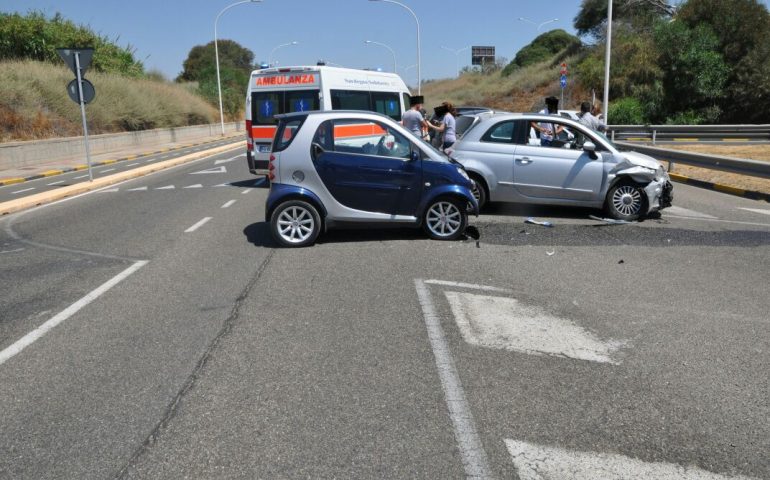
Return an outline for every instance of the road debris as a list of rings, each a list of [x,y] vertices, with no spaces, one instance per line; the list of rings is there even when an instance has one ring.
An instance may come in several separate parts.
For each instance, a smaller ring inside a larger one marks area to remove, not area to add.
[[[552,256],[556,253],[555,250],[553,251],[546,251],[546,253],[548,256]]]
[[[621,220],[608,218],[604,218],[592,215],[589,215],[589,218],[598,221],[604,222],[608,224],[615,225],[631,224],[632,222],[625,220]]]
[[[553,227],[553,223],[546,221],[541,221],[537,220],[532,217],[527,217],[524,222],[525,223],[539,225],[547,227]]]

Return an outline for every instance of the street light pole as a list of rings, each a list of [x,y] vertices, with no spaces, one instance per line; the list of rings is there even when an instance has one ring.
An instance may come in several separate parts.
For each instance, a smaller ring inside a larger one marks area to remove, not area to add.
[[[613,4],[612,0],[608,0],[607,38],[606,39],[605,66],[604,91],[602,108],[604,113],[604,123],[608,125],[609,124],[608,115],[609,88],[610,70],[612,22],[612,10]]]
[[[291,42],[279,45],[272,49],[272,50],[269,56],[269,61],[268,63],[270,67],[274,66],[272,61],[273,53],[278,49],[282,47],[294,45],[296,45],[300,43],[297,41],[293,41]]]
[[[393,59],[393,72],[397,74],[397,67],[395,51],[389,46],[383,43],[378,42],[369,40],[365,40],[364,43],[367,44],[372,44],[379,45],[388,49],[392,53]]]
[[[539,24],[532,21],[528,19],[523,17],[519,17],[518,20],[533,24],[537,26],[537,30],[539,31],[541,27],[549,23],[555,22],[559,20],[558,18],[551,19],[546,21]]]
[[[421,72],[420,45],[420,30],[419,21],[415,13],[407,6],[395,0],[368,0],[371,1],[378,1],[388,3],[392,3],[400,6],[404,8],[410,12],[414,18],[417,26],[417,69],[418,91],[418,95],[422,94],[421,93]]]
[[[459,76],[459,53],[471,47],[467,46],[460,49],[455,50],[445,46],[441,46],[441,48],[451,52],[455,54],[456,58],[456,70],[458,78]]]
[[[238,5],[246,3],[258,3],[263,0],[242,0],[226,7],[222,10],[220,12],[215,19],[214,28],[215,58],[217,79],[218,95],[220,118],[222,137],[225,133],[224,128],[223,111],[221,87],[220,71],[219,66],[217,35],[217,26],[220,16],[229,9]]]

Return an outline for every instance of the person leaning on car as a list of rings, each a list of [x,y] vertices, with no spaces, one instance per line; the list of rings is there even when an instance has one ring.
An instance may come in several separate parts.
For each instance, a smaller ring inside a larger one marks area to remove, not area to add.
[[[591,102],[582,102],[581,107],[581,111],[579,115],[579,122],[582,124],[595,131],[602,132],[606,131],[606,124],[592,114],[592,111],[595,107],[592,108]]]
[[[541,146],[551,146],[555,137],[563,130],[562,126],[557,124],[555,127],[553,123],[537,122],[532,122],[531,126],[541,134],[539,134]],[[550,114],[554,115],[558,114],[558,98],[551,96],[546,98],[545,97],[546,108],[538,112],[541,114]]]

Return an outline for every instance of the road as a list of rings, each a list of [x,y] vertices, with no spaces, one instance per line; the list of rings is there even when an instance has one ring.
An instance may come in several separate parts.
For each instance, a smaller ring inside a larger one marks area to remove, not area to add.
[[[412,230],[331,231],[316,246],[300,250],[275,248],[263,218],[266,185],[248,173],[239,149],[0,219],[0,406],[0,478],[770,478],[770,317],[770,207],[764,203],[676,184],[674,206],[657,218],[629,225],[609,225],[587,218],[593,211],[499,206],[472,221],[482,231],[482,241],[435,242]],[[528,215],[555,223],[553,229],[523,222]]]

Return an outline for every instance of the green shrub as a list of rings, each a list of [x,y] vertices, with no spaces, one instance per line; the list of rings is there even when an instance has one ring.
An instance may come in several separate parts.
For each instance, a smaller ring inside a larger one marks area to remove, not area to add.
[[[638,99],[630,97],[626,97],[610,103],[608,114],[608,118],[611,124],[616,125],[641,125],[646,123],[643,106]]]

